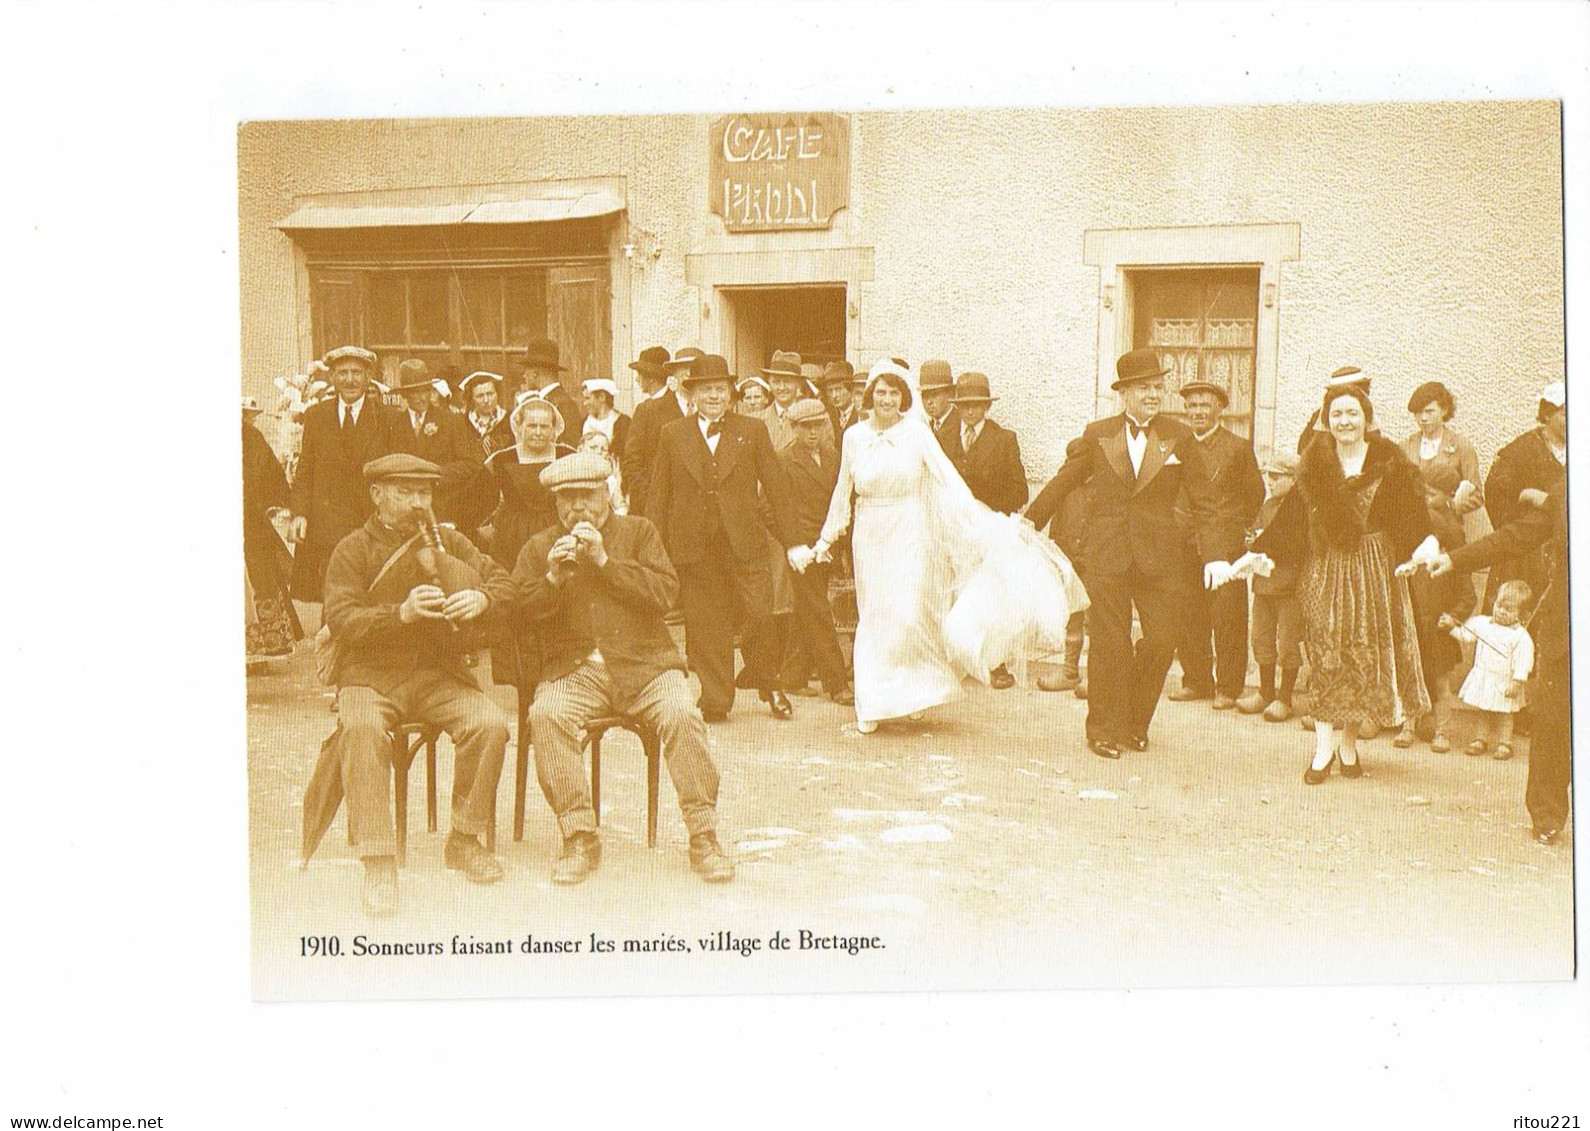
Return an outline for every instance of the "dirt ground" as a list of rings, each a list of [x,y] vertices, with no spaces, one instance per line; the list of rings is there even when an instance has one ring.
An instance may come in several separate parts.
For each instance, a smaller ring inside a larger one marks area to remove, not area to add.
[[[969,687],[961,700],[865,737],[855,733],[850,712],[820,698],[796,698],[793,722],[777,721],[746,691],[729,722],[709,728],[721,776],[720,837],[740,869],[734,884],[705,886],[688,871],[685,834],[665,772],[657,849],[644,847],[644,762],[632,737],[614,734],[603,748],[603,865],[584,886],[564,890],[548,882],[558,838],[531,772],[524,841],[511,840],[512,751],[498,797],[503,883],[480,889],[441,867],[452,757],[444,739],[438,767],[442,834],[425,832],[422,758],[412,771],[409,856],[398,917],[373,923],[359,911],[359,871],[340,816],[307,870],[298,864],[302,790],[322,739],[336,724],[306,648],[248,680],[255,991],[260,998],[430,996],[768,990],[1501,981],[1573,977],[1572,842],[1534,844],[1522,800],[1528,755],[1509,762],[1391,747],[1389,734],[1364,746],[1365,778],[1308,787],[1300,781],[1313,741],[1298,725],[1211,711],[1206,703],[1162,703],[1147,751],[1111,763],[1088,754],[1081,739],[1086,704],[1065,693]],[[582,939],[591,934],[690,949],[614,960],[583,957],[306,959],[304,935],[354,940]],[[766,942],[776,931],[798,942],[803,928],[813,937],[876,938],[881,950],[776,949]],[[701,945],[721,929],[755,952],[707,953]],[[1458,750],[1471,726],[1459,716]]]

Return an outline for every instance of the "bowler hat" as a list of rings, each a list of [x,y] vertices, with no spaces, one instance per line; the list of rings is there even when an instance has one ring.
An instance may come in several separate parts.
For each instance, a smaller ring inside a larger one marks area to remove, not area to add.
[[[922,362],[919,373],[920,388],[923,393],[953,387],[954,382],[950,365],[946,360],[930,359]],[[902,364],[900,368],[907,368]]]
[[[680,349],[670,361],[666,363],[668,369],[672,371],[689,368],[701,359],[706,356],[705,351],[693,346],[688,346]]]
[[[554,369],[562,371],[567,369],[561,364],[559,349],[556,343],[549,339],[543,338],[531,340],[524,348],[523,363],[526,368]]]
[[[847,384],[853,381],[856,372],[849,362],[841,360],[837,360],[828,363],[823,370],[819,382],[824,388],[837,384]]]
[[[399,379],[393,391],[401,392],[432,388],[432,383],[425,361],[416,357],[404,360],[399,367]]]
[[[660,377],[666,374],[667,367],[671,359],[668,349],[661,346],[651,346],[642,350],[637,360],[629,363],[629,368],[652,377]]]
[[[1195,380],[1182,385],[1178,391],[1179,395],[1185,400],[1190,395],[1196,393],[1211,393],[1219,398],[1223,407],[1230,407],[1230,396],[1225,386],[1216,382],[1205,380]]]
[[[693,362],[688,373],[680,378],[680,383],[688,387],[703,382],[717,380],[727,381],[732,383],[733,379],[729,371],[726,360],[720,355],[706,354]]]
[[[588,450],[580,450],[552,461],[539,475],[539,481],[542,486],[554,491],[568,489],[586,489],[605,486],[608,477],[612,472],[612,464],[607,457]]]
[[[1134,383],[1161,378],[1170,372],[1170,368],[1164,365],[1157,350],[1149,347],[1132,350],[1122,355],[1117,362],[1117,380],[1111,384],[1112,390],[1119,391]]]
[[[434,463],[406,453],[393,453],[365,463],[362,469],[364,479],[370,484],[398,480],[436,482],[442,478],[442,469]]]
[[[950,398],[953,403],[975,402],[980,403],[989,403],[999,398],[991,397],[989,381],[986,375],[979,372],[971,371],[962,374],[957,383],[955,394]]]

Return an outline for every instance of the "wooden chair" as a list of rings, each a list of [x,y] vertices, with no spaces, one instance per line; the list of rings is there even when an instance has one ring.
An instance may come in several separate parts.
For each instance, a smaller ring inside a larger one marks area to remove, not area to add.
[[[628,730],[638,738],[647,761],[647,846],[652,849],[656,845],[662,753],[660,740],[656,732],[641,719],[631,715],[606,715],[591,719],[585,726],[585,743],[590,752],[591,770],[591,796],[598,826],[601,821],[600,782],[602,740],[610,729]]]
[[[425,754],[427,832],[434,834],[438,831],[437,779],[437,745],[441,732],[436,728],[414,723],[399,724],[393,734],[392,759],[396,824],[396,860],[399,867],[405,867],[408,832],[408,805],[409,777],[412,765],[423,747]],[[486,844],[487,850],[494,853],[496,848],[496,828],[494,820],[487,831]],[[520,794],[522,800],[523,786],[521,781]]]

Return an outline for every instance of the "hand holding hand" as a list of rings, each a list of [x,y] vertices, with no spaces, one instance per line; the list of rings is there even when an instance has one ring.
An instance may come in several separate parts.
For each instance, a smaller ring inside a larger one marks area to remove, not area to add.
[[[447,599],[445,594],[439,587],[429,584],[422,584],[414,587],[399,608],[399,618],[402,623],[411,624],[420,619],[438,619],[444,616],[443,610]]]
[[[1431,577],[1440,577],[1448,573],[1452,572],[1453,568],[1450,556],[1442,552],[1425,564]]]
[[[831,547],[820,540],[812,546],[815,561],[827,563],[832,563]]]
[[[802,575],[815,559],[815,551],[809,546],[792,546],[787,551],[787,560],[791,568]]]
[[[1409,578],[1416,574],[1421,567],[1417,562],[1409,561],[1398,565],[1394,569],[1394,576],[1401,578]]]
[[[471,620],[481,615],[488,608],[489,600],[486,594],[478,590],[468,589],[458,591],[446,598],[442,608],[443,615],[450,621],[459,622]]]

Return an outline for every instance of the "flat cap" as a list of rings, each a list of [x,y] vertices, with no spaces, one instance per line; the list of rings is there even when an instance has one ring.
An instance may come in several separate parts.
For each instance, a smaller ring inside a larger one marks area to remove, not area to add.
[[[587,489],[606,486],[606,481],[612,470],[612,464],[608,458],[594,452],[582,450],[555,460],[540,472],[539,479],[542,486],[554,491],[566,489]]]
[[[817,422],[827,419],[827,410],[819,401],[809,398],[804,398],[795,402],[786,412],[786,420],[793,425]]]
[[[442,478],[442,469],[434,463],[406,453],[394,453],[363,464],[363,476],[368,484],[398,480],[437,482]]]
[[[378,364],[377,356],[372,352],[361,347],[350,345],[345,345],[330,350],[322,360],[323,365],[328,368],[344,358],[354,358],[373,368]]]

